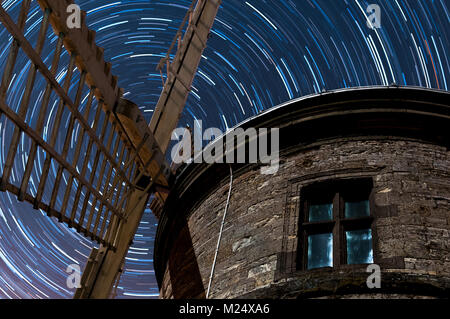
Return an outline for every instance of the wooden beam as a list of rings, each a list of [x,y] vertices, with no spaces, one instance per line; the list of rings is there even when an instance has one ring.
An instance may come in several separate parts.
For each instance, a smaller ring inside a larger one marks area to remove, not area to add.
[[[189,95],[193,80],[196,75],[210,32],[222,0],[199,0],[195,8],[185,35],[178,51],[168,70],[168,77],[157,105],[149,126],[155,137],[156,141],[161,148],[162,152],[166,153],[168,147],[171,140],[172,133],[178,123]]]

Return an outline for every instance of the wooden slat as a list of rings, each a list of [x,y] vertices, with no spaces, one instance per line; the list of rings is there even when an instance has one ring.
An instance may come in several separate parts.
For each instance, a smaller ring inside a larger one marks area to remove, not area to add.
[[[18,200],[22,201],[27,190],[30,177],[33,169],[35,158],[37,151],[37,145],[33,139],[30,151],[30,153],[28,157],[25,172],[21,184],[20,191],[18,196]],[[52,91],[51,85],[47,83],[38,117],[35,131],[36,130],[37,134],[41,134],[45,124],[45,116],[47,111],[51,93]],[[51,73],[53,75],[55,75],[60,59],[63,42],[63,38],[64,37],[60,36],[56,45],[55,54],[52,62]]]
[[[77,172],[75,168],[70,165],[61,155],[57,153],[53,147],[52,147],[39,136],[12,110],[7,106],[4,100],[0,100],[0,110],[17,126],[21,129],[43,149],[53,158],[65,168],[68,172],[76,177],[84,186],[88,188],[90,192],[100,199],[103,198],[89,182]],[[116,211],[113,206],[103,200],[102,200],[106,206],[120,216],[121,214]]]
[[[59,129],[63,114],[65,106],[64,100],[60,99],[54,121],[53,127],[50,134],[50,139],[49,144],[52,149],[54,148],[57,138],[60,133]],[[49,153],[47,152],[43,167],[42,173],[40,177],[40,180],[36,197],[36,201],[39,202],[41,201],[44,193],[47,180],[52,159]],[[65,80],[64,85],[64,91],[67,95],[72,79],[72,77],[75,66],[75,57],[76,56],[72,55],[70,61],[67,71]],[[51,198],[50,207],[54,207],[55,201],[56,201],[55,190],[57,192],[59,188],[59,184],[62,172],[57,176],[53,185],[53,190]],[[62,169],[60,162],[60,169]]]
[[[77,141],[74,156],[72,162],[72,166],[76,167],[79,160],[80,155],[84,139],[84,128],[80,127],[79,137]],[[61,210],[64,214],[66,211],[69,197],[72,190],[73,180],[74,182],[74,176],[71,175],[68,181],[66,189]],[[85,119],[88,119],[93,101],[94,91],[92,88],[89,93],[86,108],[84,115]],[[77,191],[77,195],[74,200],[73,207],[70,217],[71,221],[73,221],[75,217],[76,211],[78,207],[78,202],[81,194],[81,190],[79,194]]]
[[[10,51],[4,72],[2,77],[2,81],[0,87],[0,98],[6,97],[5,96],[8,88],[12,77],[12,72],[13,72],[19,50],[20,43],[14,38],[11,46]],[[18,18],[17,28],[19,32],[23,32],[25,25],[26,20],[30,5],[31,0],[23,0],[22,3],[21,10],[19,14],[19,20]]]
[[[66,159],[67,157],[72,136],[75,122],[75,118],[71,113],[70,115],[69,126],[68,126],[65,139],[61,156]],[[51,206],[54,206],[56,201],[63,172],[63,167],[60,165],[57,172],[53,192],[51,198]],[[81,101],[81,97],[83,90],[86,73],[82,72],[75,100],[75,106],[78,108]],[[61,212],[65,213],[65,209],[63,206]],[[59,126],[58,129],[59,132]]]
[[[17,127],[15,127],[11,140],[6,159],[3,171],[3,174],[0,181],[0,190],[5,192],[7,183],[8,183],[15,158],[17,152],[17,148],[20,140],[21,132]],[[29,107],[29,102],[36,78],[37,68],[33,63],[30,67],[24,91],[20,105],[17,113],[24,120]],[[36,53],[41,54],[46,32],[48,27],[49,11],[45,11],[38,38],[36,48]],[[25,15],[25,9],[21,13],[21,22],[22,20],[22,15]],[[4,73],[10,75],[9,71]],[[17,52],[13,53],[16,57]]]
[[[157,105],[149,126],[154,135],[157,143],[165,153],[171,140],[171,135],[177,124],[185,105],[204,50],[212,26],[220,6],[221,0],[199,0],[193,14],[191,22],[187,28],[186,33],[174,59],[167,70],[168,74],[166,82],[162,93]]]
[[[103,190],[103,194],[104,194],[108,202],[111,203],[110,197],[109,195],[114,189],[114,182],[113,180],[111,186],[109,186],[112,175],[113,170],[112,166],[110,166],[106,180],[105,186]],[[109,210],[107,210],[105,216],[105,217],[102,223],[100,231],[100,237],[103,237],[107,220],[109,216]],[[125,148],[124,144],[121,151],[121,153],[119,156],[120,160],[122,160],[124,155]],[[120,143],[116,143],[114,150],[114,154],[116,154]],[[103,210],[104,205],[102,203],[99,210]],[[119,138],[116,139],[119,141]]]
[[[65,34],[64,43],[68,51],[77,53],[78,58],[77,63],[78,69],[88,70],[87,82],[92,86],[97,87],[96,92],[97,99],[104,101],[103,108],[107,111],[113,111],[118,114],[114,114],[119,120],[121,128],[131,147],[136,147],[143,138],[146,132],[151,133],[148,128],[147,123],[143,124],[134,122],[135,118],[131,119],[117,110],[117,103],[120,98],[120,91],[117,85],[117,78],[111,74],[111,64],[104,61],[103,56],[103,48],[98,47],[95,43],[95,32],[89,30],[83,20],[80,28],[69,29],[65,23],[69,14],[66,12],[67,6],[75,2],[71,0],[37,0],[43,9],[48,8],[52,9],[51,22],[53,27],[57,33],[61,32]],[[155,164],[150,166],[150,170],[148,174],[153,177],[157,174],[160,166],[164,167],[163,173],[159,178],[158,182],[164,185],[168,185],[168,181],[170,177],[170,170],[163,154],[152,135],[150,139],[146,144],[143,150],[138,153],[138,160],[143,165],[148,157],[150,152],[157,152],[155,159]],[[139,110],[138,118],[143,118],[143,113]]]
[[[29,127],[16,113],[7,106],[4,100],[0,100],[0,110],[16,125],[22,130],[53,158],[55,158],[68,172],[76,177],[84,187],[85,187],[98,198],[103,198],[85,179],[81,177],[79,173],[63,158],[46,142]],[[41,209],[47,212],[49,216],[56,216],[60,221],[68,224],[71,220],[60,212],[59,212],[52,207],[40,201],[36,203],[36,198],[26,193],[24,195],[24,199],[29,202],[35,204],[37,209]],[[81,225],[79,225],[81,230],[88,236],[92,236],[94,240],[98,240],[100,243],[105,241],[92,233]],[[121,212],[119,212],[111,205],[103,199],[102,200],[105,206],[121,219],[123,218]],[[11,184],[7,184],[7,190],[18,196],[20,189]]]
[[[41,73],[52,86],[54,90],[64,102],[68,108],[73,114],[83,127],[85,131],[112,163],[116,166],[115,159],[109,154],[107,152],[103,144],[92,127],[87,122],[75,106],[64,90],[52,75],[46,66],[25,38],[20,32],[17,27],[3,8],[0,7],[0,20],[8,30],[18,41],[21,47],[33,63],[37,65]],[[119,170],[121,174],[123,173]]]

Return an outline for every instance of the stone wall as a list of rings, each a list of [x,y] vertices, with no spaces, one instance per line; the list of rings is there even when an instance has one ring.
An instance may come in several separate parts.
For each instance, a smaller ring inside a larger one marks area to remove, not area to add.
[[[210,298],[281,298],[369,295],[381,297],[390,295],[403,297],[448,295],[450,283],[450,154],[447,148],[412,140],[389,138],[355,139],[337,139],[287,151],[283,156],[279,172],[275,175],[261,175],[258,168],[247,167],[235,173],[230,202],[210,294]],[[374,250],[374,262],[380,265],[382,270],[382,290],[368,292],[365,282],[368,275],[363,267],[344,267],[337,269],[317,269],[313,271],[296,271],[296,261],[299,206],[301,188],[313,182],[334,179],[368,177],[373,179],[375,230],[373,246]],[[190,210],[185,227],[173,244],[161,287],[161,298],[178,298],[205,297],[227,196],[229,179],[225,178],[217,185]]]

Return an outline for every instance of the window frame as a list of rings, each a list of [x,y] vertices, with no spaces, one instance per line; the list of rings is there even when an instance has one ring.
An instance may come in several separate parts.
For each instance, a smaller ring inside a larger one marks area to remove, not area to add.
[[[343,266],[357,266],[366,264],[348,264],[346,231],[361,230],[370,229],[372,234],[372,254],[375,250],[374,243],[374,216],[373,193],[373,184],[372,179],[363,178],[361,179],[356,179],[336,181],[329,181],[310,185],[302,188],[301,193],[300,212],[299,216],[297,261],[296,266],[297,270],[310,271],[321,269],[339,268]],[[333,266],[308,269],[308,235],[332,233],[333,239]],[[332,215],[332,219],[327,221],[309,222],[309,208],[311,204],[325,204],[330,202],[333,204]],[[369,204],[369,216],[358,217],[354,218],[345,218],[345,202],[367,200]]]

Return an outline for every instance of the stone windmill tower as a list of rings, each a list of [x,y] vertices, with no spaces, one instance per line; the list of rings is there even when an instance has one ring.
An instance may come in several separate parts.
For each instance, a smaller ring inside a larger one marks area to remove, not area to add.
[[[280,129],[279,168],[275,175],[260,174],[260,165],[248,163],[235,164],[207,163],[186,165],[178,175],[159,222],[154,251],[155,270],[162,298],[418,298],[447,298],[450,294],[450,133],[450,92],[419,88],[390,86],[347,89],[304,97],[273,108],[239,125],[246,132],[248,128],[275,127]],[[375,270],[380,282],[366,283]],[[222,138],[234,134],[233,129]]]

